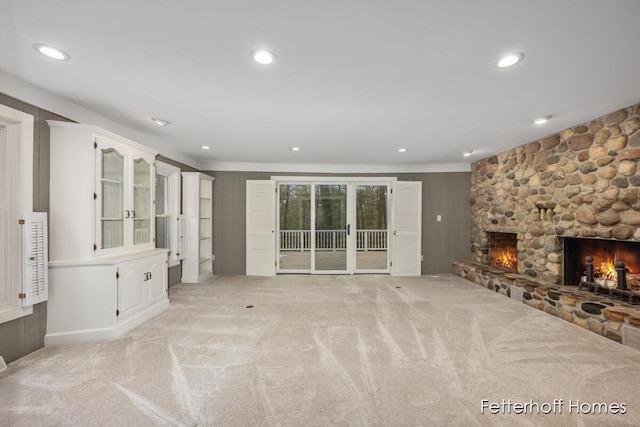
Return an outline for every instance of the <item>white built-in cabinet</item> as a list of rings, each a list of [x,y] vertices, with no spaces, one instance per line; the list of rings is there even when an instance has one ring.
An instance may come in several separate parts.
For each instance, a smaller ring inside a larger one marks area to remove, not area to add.
[[[182,212],[186,222],[185,232],[186,248],[185,257],[182,261],[182,283],[197,283],[213,276],[212,208],[212,194],[214,177],[196,172],[182,172]]]
[[[92,341],[118,337],[168,307],[167,286],[167,249],[155,249],[154,186],[156,152],[132,141],[94,126],[64,122],[48,121],[50,128],[50,245],[48,323],[45,345]]]

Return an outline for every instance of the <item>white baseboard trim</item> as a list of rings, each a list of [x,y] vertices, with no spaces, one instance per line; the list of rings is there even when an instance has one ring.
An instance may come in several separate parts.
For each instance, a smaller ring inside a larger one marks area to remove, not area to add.
[[[515,300],[519,302],[523,302],[523,288],[522,288],[515,286],[511,286],[510,289],[510,298]]]
[[[181,281],[183,283],[198,283],[213,277],[213,273],[212,272],[208,272],[202,274],[198,276],[182,276]]]
[[[164,299],[153,304],[142,311],[137,313],[126,319],[119,320],[117,325],[113,327],[87,330],[80,330],[56,333],[49,333],[45,335],[44,341],[45,347],[79,344],[110,340],[118,338],[124,335],[134,328],[147,321],[169,308],[169,299]]]
[[[1,372],[7,369],[7,366],[2,356],[0,356],[0,372]]]

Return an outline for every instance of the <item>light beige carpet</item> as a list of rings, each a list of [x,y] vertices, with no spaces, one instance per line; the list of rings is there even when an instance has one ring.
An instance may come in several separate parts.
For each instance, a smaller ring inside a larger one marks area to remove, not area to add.
[[[361,276],[280,276],[273,278],[218,276],[206,283],[172,287],[169,310],[118,340],[93,344],[44,349],[14,362],[0,376],[0,425],[5,426],[381,426],[527,426],[531,425],[566,426],[640,425],[640,353],[452,275],[407,278],[369,275]]]

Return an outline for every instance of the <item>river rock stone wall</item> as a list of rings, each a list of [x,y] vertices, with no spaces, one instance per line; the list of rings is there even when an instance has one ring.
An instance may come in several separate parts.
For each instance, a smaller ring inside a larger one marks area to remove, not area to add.
[[[473,261],[488,264],[488,231],[518,233],[518,272],[560,285],[562,278],[562,237],[580,237],[640,241],[640,175],[638,171],[640,159],[640,103],[612,113],[592,121],[471,164],[471,240]]]

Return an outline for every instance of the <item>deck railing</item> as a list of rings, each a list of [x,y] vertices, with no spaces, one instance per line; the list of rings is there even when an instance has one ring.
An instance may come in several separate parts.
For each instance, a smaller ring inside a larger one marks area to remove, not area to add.
[[[358,251],[376,251],[387,250],[388,245],[387,230],[356,230],[356,247]],[[310,251],[311,245],[311,230],[282,230],[280,233],[280,251]],[[328,251],[345,250],[347,239],[346,230],[323,230],[315,232],[315,240],[316,250]]]

